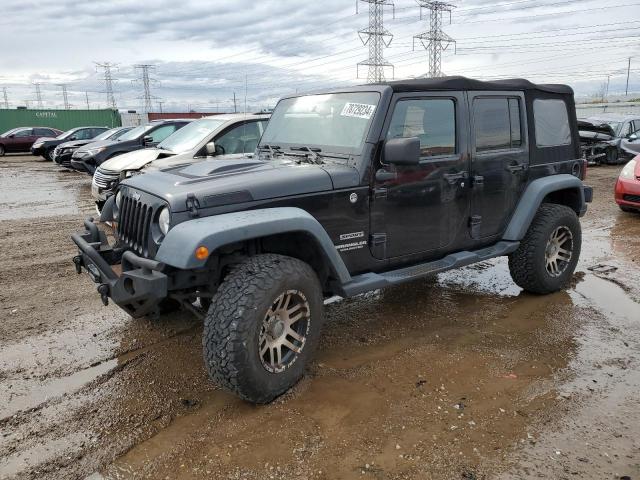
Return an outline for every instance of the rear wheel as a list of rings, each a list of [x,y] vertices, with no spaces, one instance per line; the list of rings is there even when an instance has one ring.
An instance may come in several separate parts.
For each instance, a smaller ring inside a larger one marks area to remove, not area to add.
[[[252,257],[235,267],[220,286],[212,300],[205,322],[203,343],[205,363],[211,378],[221,386],[246,400],[256,403],[267,403],[288,390],[301,378],[319,337],[323,316],[323,301],[321,285],[315,273],[309,265],[297,259],[280,255],[266,254]]]
[[[581,251],[581,227],[576,213],[567,206],[555,204],[543,204],[539,209],[518,249],[509,256],[509,267],[512,278],[520,287],[531,293],[544,294],[558,291],[567,285],[574,272]]]

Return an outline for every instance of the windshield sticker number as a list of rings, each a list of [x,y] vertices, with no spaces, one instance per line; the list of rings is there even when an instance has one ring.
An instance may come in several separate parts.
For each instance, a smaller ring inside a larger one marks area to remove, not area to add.
[[[375,105],[356,103],[350,103],[346,103],[341,113],[341,116],[348,117],[353,117],[366,119],[370,119],[373,114],[375,110]]]

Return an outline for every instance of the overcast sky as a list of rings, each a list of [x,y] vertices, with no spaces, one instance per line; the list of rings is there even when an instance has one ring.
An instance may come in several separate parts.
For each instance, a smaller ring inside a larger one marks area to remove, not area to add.
[[[11,108],[30,101],[34,107],[36,95],[32,82],[40,82],[45,108],[62,106],[60,83],[68,83],[70,102],[76,107],[84,107],[86,91],[92,108],[105,106],[104,87],[93,61],[119,63],[114,88],[119,108],[140,108],[142,89],[136,78],[135,64],[146,63],[155,64],[153,92],[165,111],[186,109],[230,111],[235,91],[239,110],[244,109],[245,91],[249,110],[273,105],[280,95],[366,81],[366,68],[361,68],[358,80],[356,63],[367,59],[368,48],[363,46],[356,31],[368,27],[368,4],[361,1],[357,15],[355,0],[302,1],[298,0],[110,0],[0,0],[0,87],[6,87]],[[445,32],[457,40],[457,48],[450,47],[444,54],[443,73],[481,78],[525,77],[534,81],[570,83],[580,96],[596,93],[610,74],[609,93],[625,93],[628,56],[632,57],[630,91],[640,92],[640,0],[619,0],[615,3],[598,0],[455,0],[451,25],[445,17]],[[426,14],[421,21],[416,0],[395,0],[395,20],[390,5],[385,11],[385,26],[394,37],[384,56],[395,65],[395,78],[424,75],[428,68],[426,52],[419,44],[413,45],[412,37],[429,29]]]

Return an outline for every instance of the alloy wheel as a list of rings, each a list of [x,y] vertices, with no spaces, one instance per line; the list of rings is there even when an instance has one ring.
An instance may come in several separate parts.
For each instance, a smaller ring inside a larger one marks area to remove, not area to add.
[[[560,276],[567,268],[571,261],[573,252],[573,236],[570,229],[565,226],[559,226],[554,230],[549,238],[545,251],[546,270],[551,276],[556,277]]]

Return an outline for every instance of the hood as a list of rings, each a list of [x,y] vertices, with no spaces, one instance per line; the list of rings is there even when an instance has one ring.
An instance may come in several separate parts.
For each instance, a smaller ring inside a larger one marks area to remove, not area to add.
[[[38,137],[34,143],[48,142],[49,141],[56,140],[55,137]]]
[[[353,187],[357,185],[359,177],[355,168],[344,165],[331,165],[330,169],[323,168],[329,165],[299,164],[290,160],[282,159],[265,161],[244,156],[236,159],[218,159],[202,161],[192,164],[135,176],[122,183],[122,188],[132,187],[163,198],[169,203],[173,212],[187,211],[186,202],[187,196],[193,194],[202,209],[237,203],[241,203],[328,191],[334,189],[334,176],[344,188],[345,178],[349,177]]]
[[[85,144],[82,149],[84,151],[91,149],[103,147],[107,147],[119,143],[118,141],[110,140],[98,140],[100,141],[95,141]],[[131,142],[129,142],[122,142],[120,143],[127,144]]]
[[[150,162],[167,155],[168,151],[155,148],[146,148],[119,155],[106,161],[100,165],[100,169],[116,172],[120,172],[126,170],[138,170],[140,169]]]
[[[78,140],[74,141],[71,141],[60,144],[60,148],[78,148],[85,145],[89,144],[93,140]]]
[[[585,120],[578,120],[578,126],[579,134],[581,138],[592,139],[596,139],[609,140],[615,137],[615,133],[609,124],[603,123],[602,124]]]

